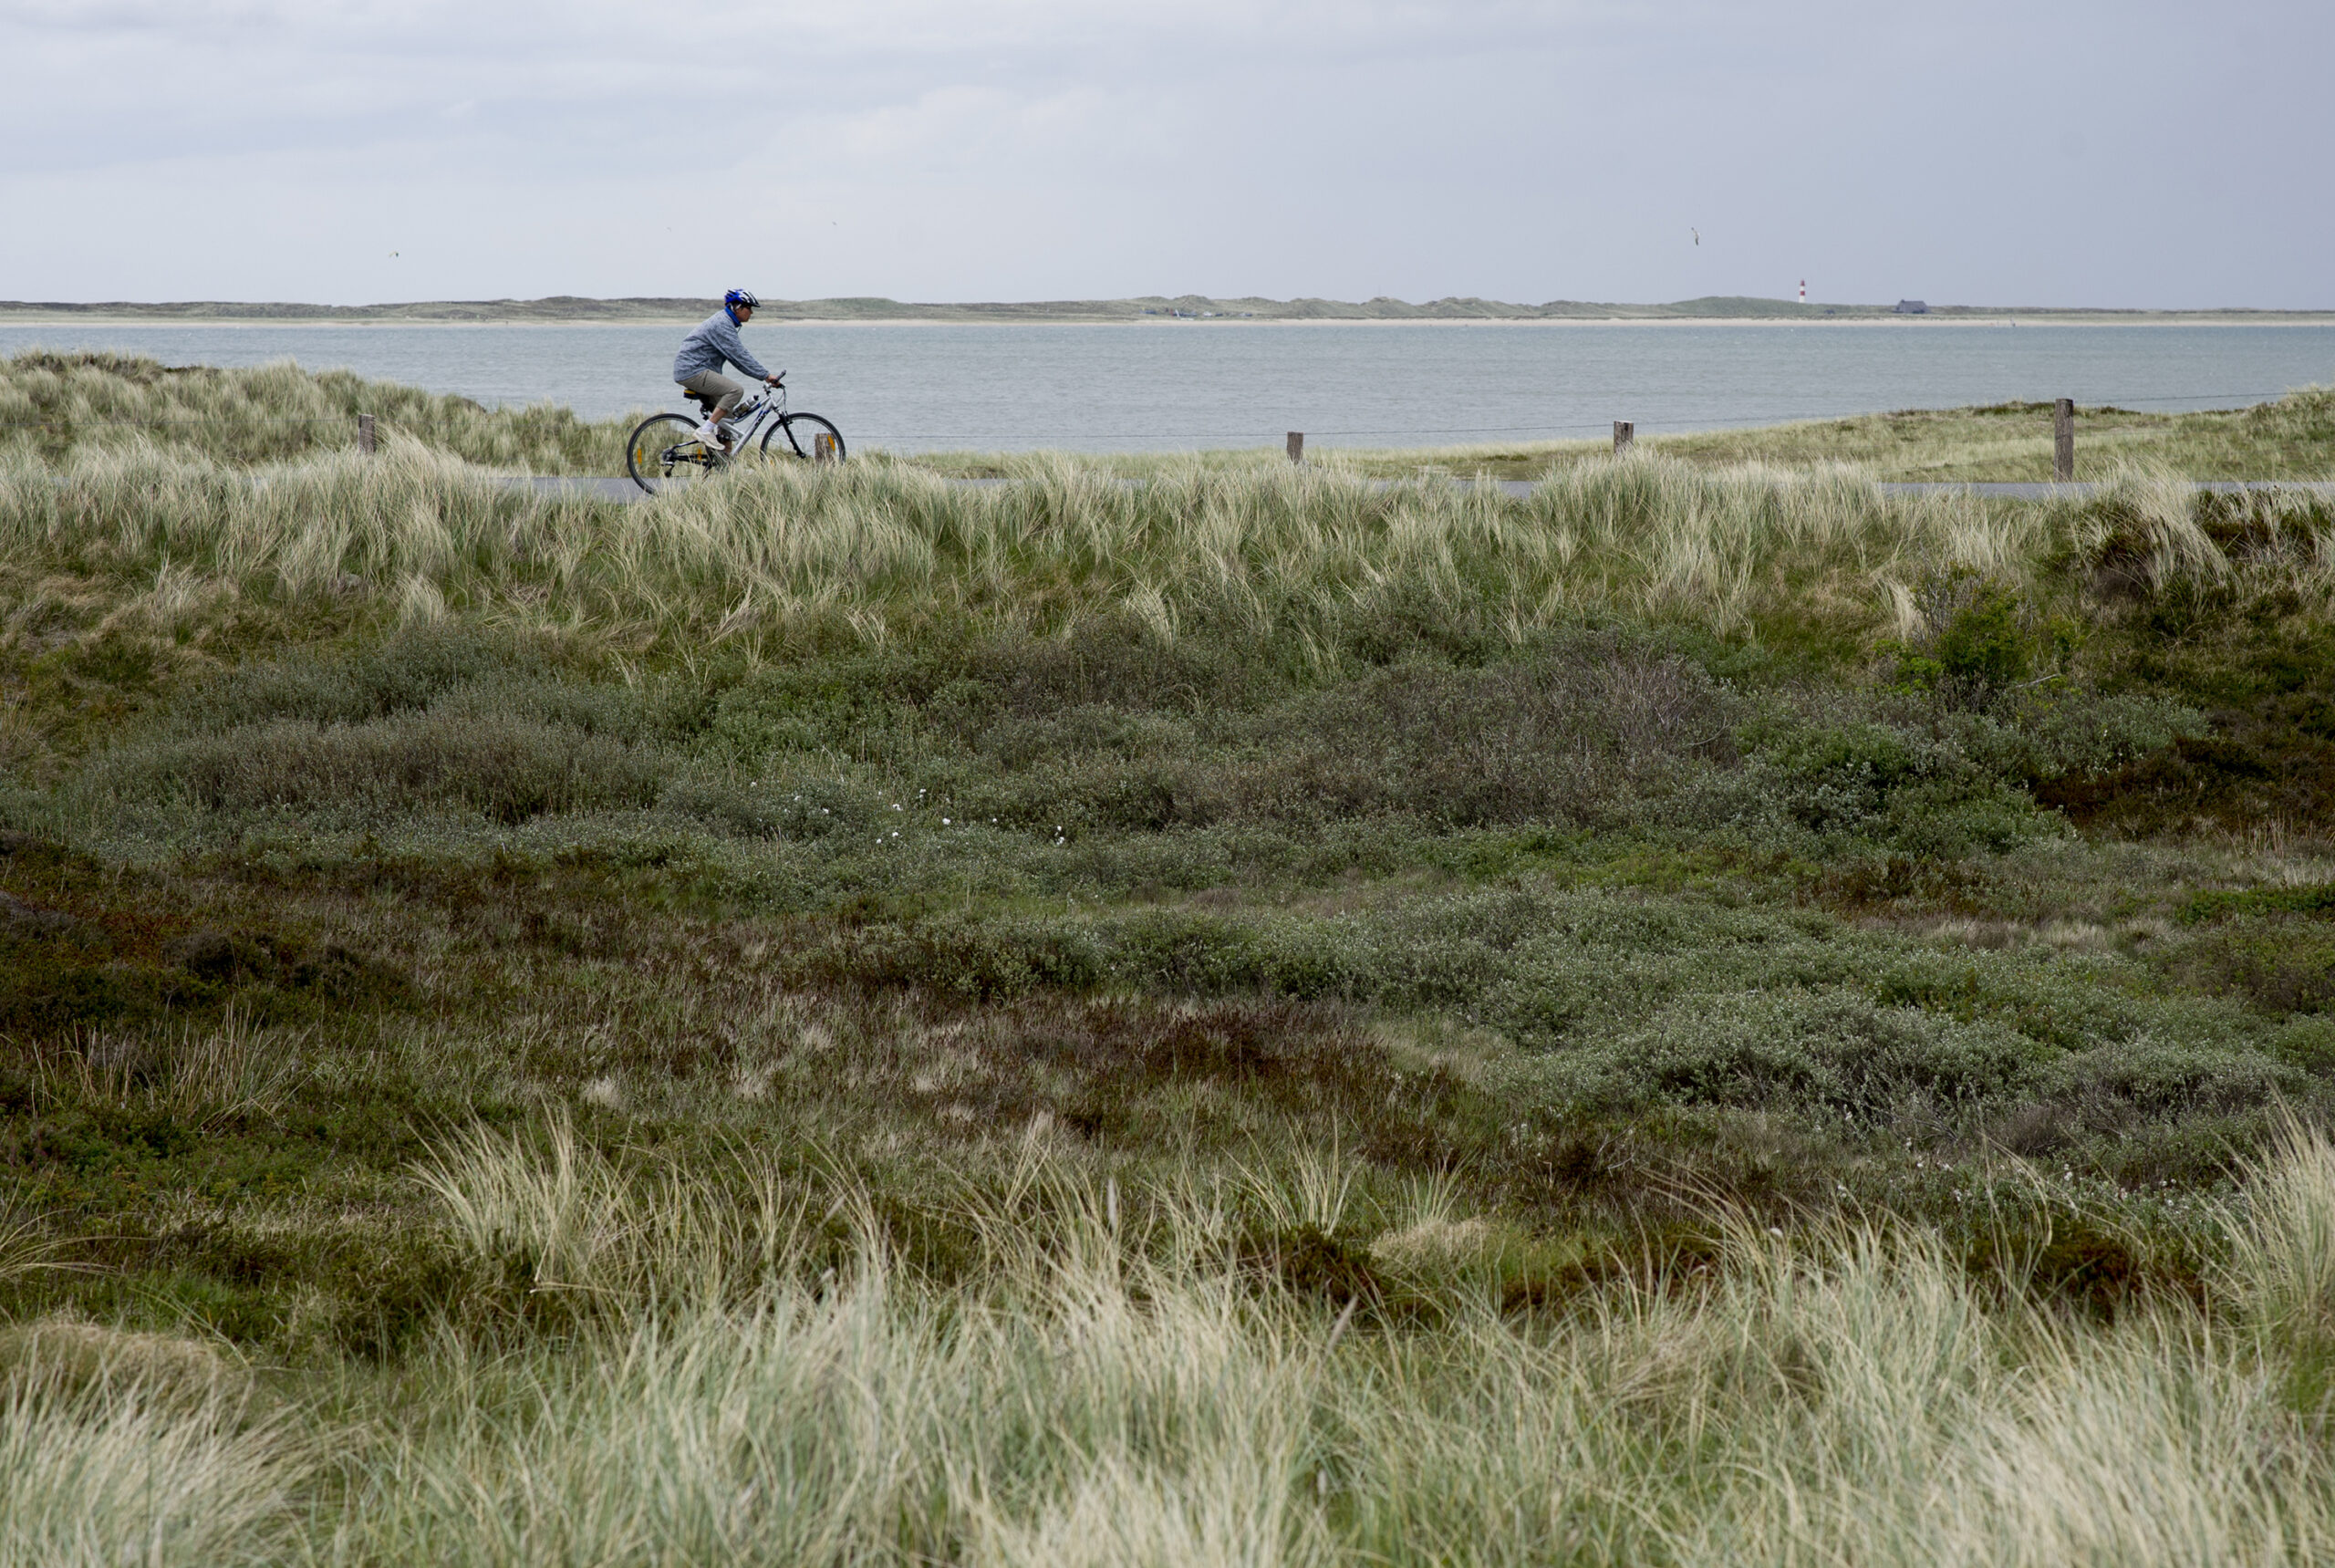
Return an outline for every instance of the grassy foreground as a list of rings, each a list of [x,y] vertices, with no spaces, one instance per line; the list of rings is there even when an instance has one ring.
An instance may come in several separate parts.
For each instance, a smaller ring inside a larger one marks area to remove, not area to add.
[[[1031,460],[1021,485],[971,490],[900,464],[765,473],[633,507],[511,489],[447,449],[400,434],[371,462],[331,452],[260,464],[149,440],[11,455],[0,492],[0,1563],[2314,1562],[2335,1538],[2335,504],[2299,495],[2205,496],[2135,471],[2081,504],[1888,497],[1855,471],[1707,470],[1659,454],[1560,467],[1529,495],[1328,470],[1158,463],[1137,487],[1095,465]]]

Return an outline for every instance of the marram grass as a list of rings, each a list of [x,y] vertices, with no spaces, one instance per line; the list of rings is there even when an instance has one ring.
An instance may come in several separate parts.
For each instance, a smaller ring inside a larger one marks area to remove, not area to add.
[[[1242,1206],[1305,1200],[1231,1182],[1126,1194],[1033,1143],[1014,1182],[957,1210],[991,1241],[970,1272],[943,1283],[892,1253],[848,1177],[798,1188],[749,1172],[621,1175],[555,1119],[531,1136],[472,1132],[443,1146],[418,1172],[448,1231],[490,1279],[521,1259],[570,1329],[506,1355],[451,1325],[400,1379],[263,1408],[247,1373],[224,1365],[195,1380],[145,1337],[60,1328],[16,1340],[0,1400],[0,1563],[234,1562],[1216,1564],[1448,1563],[2093,1564],[2313,1563],[2335,1545],[2335,1474],[2313,1416],[2288,1400],[2290,1359],[2324,1334],[2324,1301],[2297,1340],[2295,1233],[2335,1227],[2335,1155],[2299,1130],[2260,1173],[2269,1209],[2227,1214],[2232,1271],[2214,1299],[2135,1301],[2110,1325],[2060,1317],[1957,1267],[1919,1233],[1843,1220],[1789,1241],[1718,1215],[1717,1262],[1593,1286],[1545,1311],[1503,1312],[1492,1286],[1504,1231],[1453,1220],[1430,1187],[1401,1241],[1374,1252],[1409,1307],[1305,1298],[1259,1278],[1232,1246]],[[1334,1156],[1317,1217],[1341,1223]]]
[[[379,434],[423,442],[472,463],[547,473],[614,472],[620,467],[623,434],[633,420],[587,421],[549,400],[521,409],[490,410],[469,399],[362,379],[346,370],[306,371],[289,359],[255,367],[165,366],[145,358],[101,353],[57,353],[35,349],[0,360],[0,457],[60,462],[96,452],[160,447],[187,455],[241,464],[283,462],[357,450],[359,414],[372,414]]]
[[[1016,483],[971,488],[896,465],[744,471],[720,485],[632,505],[510,484],[408,441],[372,460],[343,455],[248,471],[142,447],[79,454],[60,471],[23,462],[0,472],[0,542],[24,566],[147,585],[116,617],[163,635],[220,595],[290,607],[353,598],[399,620],[462,613],[504,623],[588,629],[621,644],[698,652],[724,644],[767,652],[985,633],[1056,634],[1092,618],[1129,618],[1163,640],[1198,634],[1318,661],[1370,628],[1417,627],[1494,646],[1522,644],[1553,626],[1615,617],[1700,628],[1714,635],[1861,637],[1904,627],[1915,584],[1959,569],[2013,583],[2032,581],[2048,559],[2122,529],[2144,535],[2150,571],[2213,574],[2226,566],[2176,484],[2135,473],[2084,506],[1990,504],[1963,495],[1893,496],[1852,471],[1710,472],[1655,457],[1576,466],[1523,496],[1439,481],[1384,484],[1337,468],[1230,472],[1192,463],[1134,483],[1064,461],[1026,462]],[[2299,588],[2322,593],[2333,561],[2308,503],[2262,500],[2275,556]]]

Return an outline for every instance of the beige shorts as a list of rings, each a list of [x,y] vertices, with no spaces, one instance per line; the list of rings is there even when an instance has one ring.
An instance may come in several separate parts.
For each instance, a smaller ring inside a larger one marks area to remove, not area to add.
[[[740,383],[714,372],[699,372],[678,383],[687,391],[715,399],[717,417],[727,417],[740,402],[744,389]]]

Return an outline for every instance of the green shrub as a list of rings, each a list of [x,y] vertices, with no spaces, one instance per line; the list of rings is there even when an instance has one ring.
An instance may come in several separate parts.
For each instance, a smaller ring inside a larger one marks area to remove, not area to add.
[[[2241,1051],[2145,1035],[2069,1055],[2053,1064],[2039,1082],[2044,1095],[2084,1111],[2111,1130],[2143,1122],[2170,1122],[2188,1116],[2256,1108],[2298,1095],[2303,1088],[2301,1075],[2290,1064],[2258,1051]]]
[[[1993,694],[2027,679],[2035,662],[2034,649],[2019,620],[2019,601],[2008,588],[1996,587],[1986,592],[1958,612],[1936,639],[1933,653],[1944,679],[1977,694]]]
[[[667,764],[657,753],[565,723],[407,713],[367,722],[323,724],[282,721],[235,727],[223,732],[126,744],[92,760],[81,786],[104,800],[166,805],[182,802],[211,812],[345,810],[372,819],[432,807],[473,811],[495,822],[515,824],[545,813],[651,805],[662,791]]]
[[[1679,1103],[1803,1110],[1823,1106],[1865,1117],[1900,1111],[1910,1103],[1947,1107],[1994,1102],[2026,1093],[2051,1051],[1997,1023],[1959,1021],[1909,1007],[1877,1005],[1870,996],[1841,988],[1697,997],[1665,1010],[1646,1025],[1583,1054],[1568,1065],[1597,1099],[1613,1107]]]
[[[162,722],[181,733],[213,733],[272,721],[295,720],[318,724],[354,723],[424,711],[450,718],[553,723],[631,742],[686,737],[700,725],[707,701],[700,688],[666,680],[622,685],[593,680],[591,671],[553,640],[452,623],[400,629],[376,644],[336,656],[272,659],[233,670],[178,698]]]
[[[814,841],[872,831],[882,818],[873,804],[863,794],[825,777],[805,772],[738,784],[685,774],[664,785],[657,803],[660,811],[692,818],[724,834],[735,836]]]
[[[1957,565],[1925,578],[1913,596],[1922,628],[1909,639],[1884,640],[1880,650],[1894,663],[1894,680],[1900,689],[1931,694],[1956,706],[1986,708],[2018,688],[2043,682],[2030,680],[2039,669],[2047,678],[2060,672],[2080,638],[2076,624],[2062,618],[2047,621],[2038,612],[2029,587],[1987,576],[1967,566]]]

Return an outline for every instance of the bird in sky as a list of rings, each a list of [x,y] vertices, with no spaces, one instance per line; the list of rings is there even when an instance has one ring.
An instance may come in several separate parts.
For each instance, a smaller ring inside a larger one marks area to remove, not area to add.
[[[1693,236],[1695,244],[1699,247],[1699,234],[1698,229],[1690,228],[1690,233]]]

